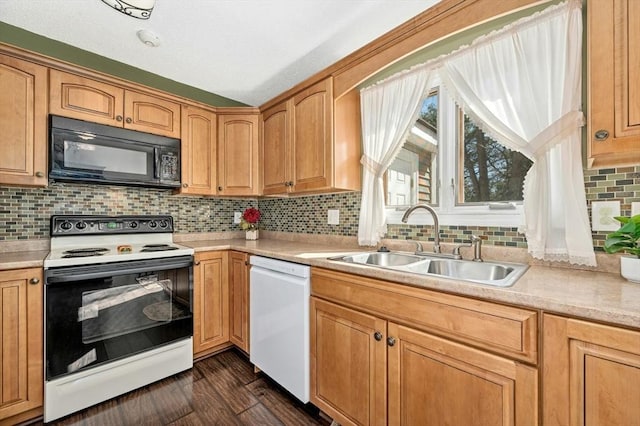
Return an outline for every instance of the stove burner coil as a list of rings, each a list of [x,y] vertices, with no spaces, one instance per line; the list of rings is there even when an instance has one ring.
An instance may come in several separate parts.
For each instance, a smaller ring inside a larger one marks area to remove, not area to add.
[[[169,244],[147,244],[149,245],[144,245],[140,252],[152,252],[163,251],[176,250],[179,248],[178,247],[167,245]]]
[[[62,258],[74,258],[83,257],[100,256],[104,254],[110,250],[103,248],[79,248],[77,249],[73,249],[67,250],[63,252]]]

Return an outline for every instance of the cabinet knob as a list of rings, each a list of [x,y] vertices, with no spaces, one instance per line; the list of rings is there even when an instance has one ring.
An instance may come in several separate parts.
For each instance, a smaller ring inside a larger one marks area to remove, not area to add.
[[[248,263],[250,262],[246,261],[244,262],[245,266],[248,266],[250,264]]]
[[[29,283],[33,285],[37,284],[41,281],[39,279],[34,277],[29,280]]]
[[[200,261],[195,261],[194,264],[196,266],[200,265]]]
[[[127,117],[125,121],[129,124],[132,123],[132,119],[129,117]]]
[[[35,173],[35,176],[40,178],[43,177],[44,177],[44,173],[40,171],[39,171]]]
[[[379,331],[377,331],[374,333],[374,337],[376,341],[381,341],[383,337],[382,333]]]
[[[183,183],[182,186],[183,188],[187,188],[188,186],[188,184],[187,183]]]
[[[119,115],[117,116],[116,117],[116,121],[118,122],[122,122],[123,118],[123,117]]]
[[[396,339],[393,337],[389,337],[388,336],[387,341],[388,346],[394,346],[396,342]]]
[[[594,137],[596,141],[602,141],[606,140],[609,136],[609,132],[606,130],[602,129],[595,132]]]
[[[218,191],[222,191],[223,189],[223,187],[219,186],[218,185],[218,189],[217,187]]]

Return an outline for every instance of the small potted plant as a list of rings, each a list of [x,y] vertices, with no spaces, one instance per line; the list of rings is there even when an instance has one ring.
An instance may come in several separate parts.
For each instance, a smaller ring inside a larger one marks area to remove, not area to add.
[[[256,208],[251,207],[246,209],[243,213],[240,224],[240,228],[246,231],[245,235],[247,240],[258,240],[258,223],[261,217],[261,212]]]
[[[621,271],[621,275],[629,281],[633,282],[640,283],[640,247],[639,243],[640,237],[640,214],[630,217],[620,216],[614,218],[621,223],[621,227],[615,232],[608,234],[604,244],[604,250],[608,253],[626,252],[631,256],[622,256],[620,259]]]

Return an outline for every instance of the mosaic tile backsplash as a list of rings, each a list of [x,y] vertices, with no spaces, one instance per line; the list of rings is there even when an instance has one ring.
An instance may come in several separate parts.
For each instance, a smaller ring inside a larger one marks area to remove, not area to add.
[[[242,211],[247,207],[257,205],[256,200],[244,199],[227,199],[179,196],[173,195],[171,190],[109,186],[69,184],[57,183],[46,188],[30,188],[0,187],[0,240],[19,240],[49,238],[49,217],[54,214],[132,215],[139,214],[171,214],[174,218],[174,225],[178,233],[203,232],[218,232],[238,230],[237,226],[232,223],[234,211]]]
[[[28,188],[0,187],[0,240],[19,240],[49,238],[49,217],[53,214],[98,214],[113,215],[136,214],[171,214],[174,218],[177,232],[182,233],[235,231],[239,228],[232,223],[233,212],[257,205],[263,213],[261,228],[270,231],[347,236],[357,236],[361,194],[356,192],[285,198],[240,199],[224,199],[173,195],[171,190],[57,183],[47,188]],[[640,166],[585,170],[585,185],[588,202],[602,200],[620,200],[622,215],[630,214],[632,201],[640,201]],[[485,244],[526,248],[526,240],[515,228],[469,226],[442,226],[441,231],[442,242],[459,243],[468,240],[470,233],[486,237]],[[432,227],[427,225],[389,225],[387,237],[393,239],[432,240]],[[338,209],[340,213],[340,225],[327,225],[327,209]],[[607,232],[594,232],[593,237],[595,250],[601,250]]]

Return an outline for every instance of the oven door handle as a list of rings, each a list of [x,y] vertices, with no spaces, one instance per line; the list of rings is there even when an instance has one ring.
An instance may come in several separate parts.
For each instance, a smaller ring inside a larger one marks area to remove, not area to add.
[[[155,262],[152,264],[148,263],[136,265],[119,265],[115,269],[113,263],[107,270],[106,266],[97,270],[88,271],[86,267],[78,268],[77,272],[74,272],[73,269],[51,270],[45,272],[46,278],[46,285],[51,284],[80,281],[82,280],[102,278],[110,276],[114,276],[139,273],[151,271],[158,271],[176,269],[193,266],[193,262],[191,258],[176,262],[167,261],[161,264]]]

